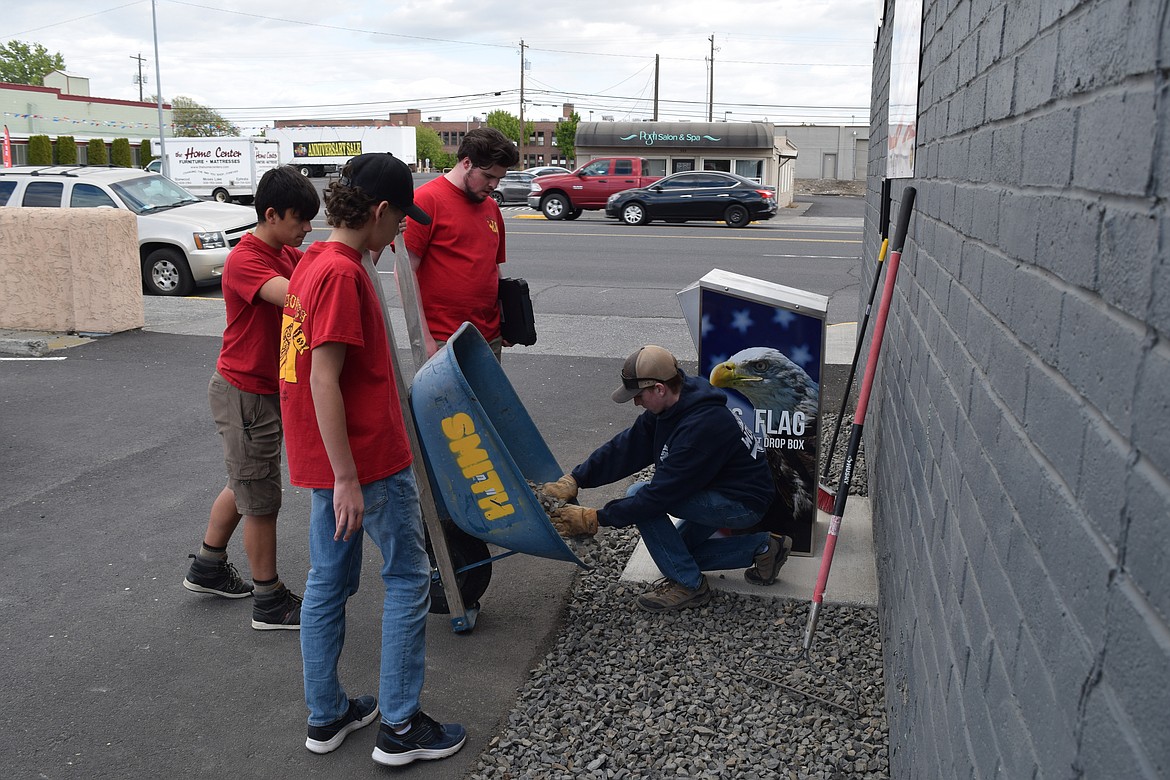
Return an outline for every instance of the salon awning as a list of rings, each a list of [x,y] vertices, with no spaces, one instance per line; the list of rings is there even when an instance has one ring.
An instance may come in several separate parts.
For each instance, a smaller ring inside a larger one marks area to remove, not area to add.
[[[775,144],[773,123],[758,122],[605,122],[582,122],[578,124],[575,143],[578,148],[615,148],[628,147],[632,150],[652,148],[687,149],[710,149],[727,148],[772,150]]]

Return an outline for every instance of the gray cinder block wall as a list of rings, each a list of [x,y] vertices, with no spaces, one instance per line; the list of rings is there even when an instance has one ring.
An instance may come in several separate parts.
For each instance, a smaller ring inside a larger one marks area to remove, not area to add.
[[[866,431],[880,578],[892,769],[895,778],[1170,778],[1170,220],[1170,4],[1165,0],[924,0],[915,178],[894,182],[894,215],[906,183],[918,188],[918,203],[896,288]],[[863,292],[868,290],[878,246],[878,193],[884,176],[892,1],[887,1],[875,57]]]

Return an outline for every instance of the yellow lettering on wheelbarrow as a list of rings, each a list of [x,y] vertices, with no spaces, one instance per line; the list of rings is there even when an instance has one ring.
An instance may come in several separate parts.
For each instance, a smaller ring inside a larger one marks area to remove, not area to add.
[[[449,440],[449,448],[456,456],[456,461],[472,492],[480,497],[477,502],[486,520],[495,520],[515,513],[515,508],[509,501],[508,496],[486,450],[481,447],[481,437],[475,433],[474,421],[465,413],[458,413],[442,420],[441,425],[444,434]]]

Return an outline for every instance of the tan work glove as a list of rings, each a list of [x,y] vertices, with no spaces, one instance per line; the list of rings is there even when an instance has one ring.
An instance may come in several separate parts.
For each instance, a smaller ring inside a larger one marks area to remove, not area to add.
[[[562,501],[568,501],[574,499],[578,493],[578,486],[574,478],[569,474],[565,474],[555,482],[550,482],[542,484],[540,488],[541,492],[550,497]]]
[[[598,531],[597,509],[583,507],[576,505],[568,504],[551,512],[550,519],[557,531],[563,536],[595,535]]]

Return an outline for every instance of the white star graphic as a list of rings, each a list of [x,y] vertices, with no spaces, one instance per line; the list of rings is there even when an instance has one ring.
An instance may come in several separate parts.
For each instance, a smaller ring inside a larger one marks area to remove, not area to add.
[[[789,328],[796,319],[796,314],[785,309],[777,308],[773,318],[773,322],[778,324],[785,329]]]
[[[750,310],[745,309],[734,311],[732,317],[731,328],[740,331],[741,335],[745,335],[747,331],[754,323],[751,317]]]
[[[808,366],[812,361],[812,353],[807,345],[802,345],[793,349],[789,354],[790,359],[794,362],[802,366]]]

